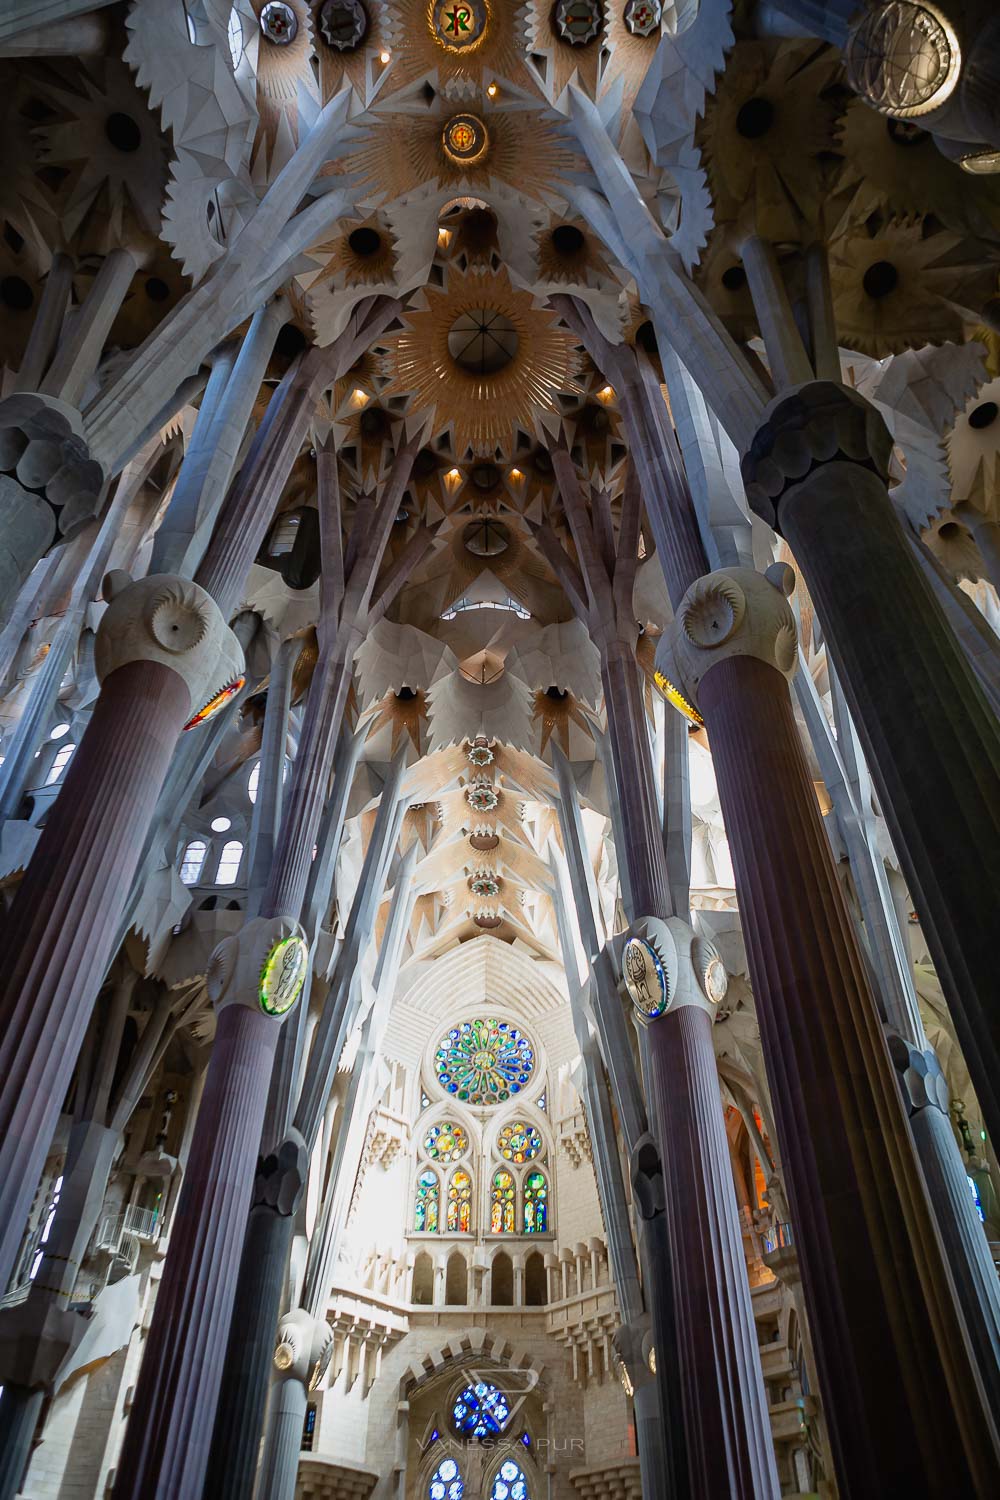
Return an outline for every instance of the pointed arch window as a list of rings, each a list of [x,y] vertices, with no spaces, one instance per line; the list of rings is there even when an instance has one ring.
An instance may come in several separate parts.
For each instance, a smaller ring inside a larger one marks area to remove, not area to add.
[[[469,1233],[471,1229],[471,1209],[472,1181],[469,1173],[461,1167],[452,1172],[448,1188],[447,1223],[448,1232]]]
[[[531,1500],[526,1477],[523,1471],[513,1459],[507,1459],[501,1465],[490,1491],[490,1500]]]
[[[548,1222],[548,1186],[545,1174],[539,1171],[531,1171],[524,1180],[523,1215],[523,1228],[525,1233],[545,1233]]]
[[[449,1456],[442,1459],[430,1481],[427,1492],[429,1500],[464,1500],[464,1484],[460,1470],[455,1460]]]
[[[419,1233],[437,1233],[439,1225],[440,1185],[437,1176],[433,1171],[426,1170],[418,1177],[414,1208],[414,1230]]]
[[[187,886],[196,885],[200,878],[205,862],[207,854],[207,844],[202,840],[193,840],[187,846],[184,852],[180,870],[180,881]]]
[[[516,1227],[515,1183],[512,1174],[504,1168],[494,1173],[491,1194],[491,1233],[497,1233],[514,1234]]]

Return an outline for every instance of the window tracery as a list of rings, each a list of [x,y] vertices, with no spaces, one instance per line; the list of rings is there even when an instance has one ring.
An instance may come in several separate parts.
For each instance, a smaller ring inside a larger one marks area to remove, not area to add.
[[[501,1169],[494,1173],[491,1194],[491,1215],[490,1224],[491,1232],[495,1234],[511,1234],[515,1232],[516,1220],[516,1190],[513,1175],[505,1169]]]
[[[418,1178],[414,1208],[414,1230],[419,1233],[437,1233],[439,1224],[440,1186],[437,1174],[430,1170],[424,1170]]]
[[[441,1088],[462,1102],[477,1106],[491,1106],[505,1102],[525,1088],[532,1078],[535,1065],[534,1051],[528,1040],[512,1024],[493,1017],[478,1017],[452,1028],[442,1037],[435,1059],[435,1071]]]
[[[497,1386],[483,1382],[479,1382],[464,1389],[455,1401],[452,1414],[455,1430],[464,1437],[487,1438],[499,1435],[509,1419],[510,1409],[506,1396]]]
[[[464,1482],[457,1463],[452,1457],[444,1457],[430,1480],[427,1493],[430,1500],[463,1500],[464,1492]]]
[[[490,1500],[531,1500],[526,1477],[523,1471],[513,1459],[507,1459],[501,1465],[490,1491]]]
[[[451,1175],[448,1188],[447,1229],[451,1233],[469,1233],[471,1229],[471,1212],[472,1180],[468,1172],[458,1167]]]

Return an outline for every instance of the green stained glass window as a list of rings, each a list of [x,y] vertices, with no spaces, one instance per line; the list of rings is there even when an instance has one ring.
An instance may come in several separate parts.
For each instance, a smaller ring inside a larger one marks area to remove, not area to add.
[[[525,1233],[544,1233],[547,1229],[547,1181],[543,1172],[535,1171],[528,1174],[524,1180],[523,1227]]]

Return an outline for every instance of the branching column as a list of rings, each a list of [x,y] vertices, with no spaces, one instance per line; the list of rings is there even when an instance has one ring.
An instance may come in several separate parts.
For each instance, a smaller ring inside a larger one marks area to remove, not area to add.
[[[7,976],[0,997],[0,1284],[6,1285],[96,997],[113,954],[120,911],[142,849],[142,842],[180,730],[192,714],[242,670],[242,652],[210,599],[195,585],[177,578],[155,575],[118,592],[101,622],[96,651],[102,692],[6,919]]]
[[[664,1173],[690,1484],[697,1496],[778,1496],[778,1482],[730,1169],[708,1010],[692,1003],[665,1015],[651,1031],[655,1108]],[[639,538],[640,496],[632,473],[626,483],[618,536],[613,535],[606,497],[593,495],[590,515],[568,450],[562,445],[551,452],[560,494],[576,547],[575,567],[547,526],[537,530],[539,543],[589,627],[600,653],[608,734],[625,844],[619,856],[627,866],[630,898],[636,919],[671,917],[668,874],[635,653],[636,626],[630,610]]]

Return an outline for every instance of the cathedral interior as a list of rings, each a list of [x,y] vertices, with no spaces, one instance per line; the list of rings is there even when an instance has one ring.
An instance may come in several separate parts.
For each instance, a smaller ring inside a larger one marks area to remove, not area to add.
[[[952,1500],[1000,1495],[1000,33],[996,0],[2,0],[0,31],[0,928],[0,1500]]]

